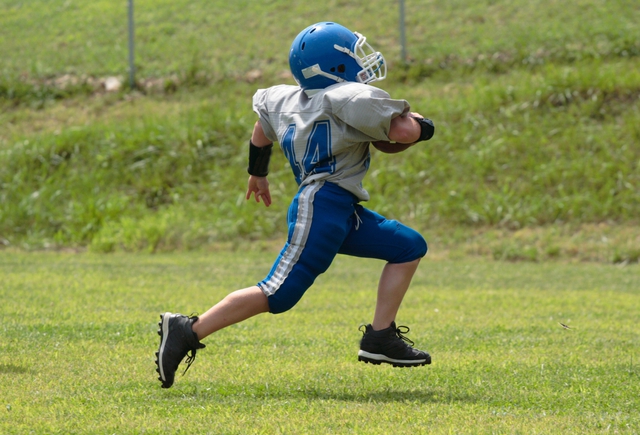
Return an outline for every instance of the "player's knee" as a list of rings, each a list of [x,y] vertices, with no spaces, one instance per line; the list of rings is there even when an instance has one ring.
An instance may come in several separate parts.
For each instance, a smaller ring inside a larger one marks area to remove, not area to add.
[[[428,246],[426,241],[420,234],[416,232],[416,235],[412,241],[411,254],[415,259],[421,258],[425,256],[428,250]]]
[[[268,297],[269,312],[273,314],[278,314],[283,313],[289,310],[295,306],[300,299],[301,298],[297,298],[286,297],[288,298],[279,297],[277,293]]]
[[[423,237],[419,235],[419,240],[416,240],[416,242],[414,248],[414,253],[416,256],[416,258],[421,258],[425,256],[428,250],[428,245],[426,241]]]
[[[394,263],[403,263],[412,261],[424,257],[428,250],[428,246],[426,240],[415,230],[405,227],[403,232],[404,242],[404,246],[405,248],[400,255],[399,255],[390,262]]]

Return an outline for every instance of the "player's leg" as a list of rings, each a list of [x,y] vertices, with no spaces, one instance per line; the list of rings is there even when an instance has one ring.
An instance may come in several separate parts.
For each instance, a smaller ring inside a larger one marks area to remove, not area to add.
[[[350,232],[354,218],[354,207],[356,199],[351,193],[333,184],[320,182],[302,188],[289,209],[289,231],[288,240],[266,278],[257,284],[268,297],[269,309],[270,313],[280,313],[286,311],[295,305],[319,275],[326,271],[337,254],[345,238]]]
[[[257,285],[232,292],[202,315],[193,323],[192,328],[200,340],[217,331],[233,324],[238,323],[256,315],[263,313],[268,312],[269,308],[267,297]]]
[[[421,258],[426,254],[427,246],[421,235],[414,230],[396,221],[388,220],[376,213],[358,206],[359,225],[350,232],[339,252],[346,254],[363,257],[387,260],[379,281],[375,312],[372,324],[364,326],[359,356],[359,360],[376,364],[383,362],[399,366],[413,366],[430,364],[431,359],[428,353],[412,348],[413,343],[403,335],[409,328],[396,326],[395,319]]]
[[[420,258],[412,261],[401,263],[387,263],[384,267],[379,281],[375,312],[372,324],[373,330],[380,330],[388,327],[395,321],[399,308],[408,289],[414,274],[420,262]]]
[[[341,189],[328,186],[321,189],[321,183],[304,189],[294,198],[289,214],[289,233],[287,242],[272,267],[267,277],[256,286],[238,290],[230,294],[203,314],[192,326],[199,339],[230,325],[264,312],[282,312],[292,307],[312,284],[316,277],[328,268],[351,227],[350,220],[353,208],[351,196]],[[347,198],[336,200],[336,188],[339,197]]]
[[[160,328],[161,343],[156,362],[163,388],[168,388],[172,385],[175,372],[184,357],[192,351],[192,358],[187,360],[188,365],[192,361],[196,350],[205,347],[198,341],[225,327],[264,312],[281,313],[293,307],[312,284],[317,276],[329,267],[351,227],[355,199],[350,193],[332,184],[316,183],[301,189],[292,202],[288,215],[289,227],[288,240],[266,278],[256,286],[238,290],[230,294],[198,318],[168,313],[163,314]]]
[[[376,308],[372,324],[375,329],[382,329],[388,327],[395,319],[396,315],[421,259],[427,253],[427,244],[419,233],[395,220],[387,220],[384,216],[360,206],[356,206],[358,221],[345,240],[339,253],[355,256],[386,260],[379,282]]]
[[[159,334],[161,338],[159,348],[156,354],[157,371],[163,388],[171,387],[175,378],[175,373],[185,356],[192,354],[187,360],[187,370],[195,358],[196,351],[205,347],[200,341],[205,337],[223,328],[242,321],[261,313],[267,312],[269,308],[266,295],[256,286],[232,292],[202,315],[190,317],[181,314],[165,313],[161,315]]]

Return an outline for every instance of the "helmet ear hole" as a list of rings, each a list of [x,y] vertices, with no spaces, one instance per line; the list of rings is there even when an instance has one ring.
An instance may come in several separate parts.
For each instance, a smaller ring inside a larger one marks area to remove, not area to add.
[[[346,70],[346,68],[344,64],[340,64],[337,69],[338,69],[339,74],[340,73],[344,73]]]

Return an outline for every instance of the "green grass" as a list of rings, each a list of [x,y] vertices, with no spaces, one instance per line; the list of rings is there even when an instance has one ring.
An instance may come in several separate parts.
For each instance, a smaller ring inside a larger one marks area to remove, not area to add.
[[[400,59],[397,4],[376,0],[364,3],[332,1],[315,4],[282,2],[164,2],[136,1],[136,38],[139,91],[102,92],[98,83],[110,74],[127,78],[126,2],[5,1],[0,16],[0,57],[0,221],[0,245],[28,250],[71,248],[101,252],[190,250],[222,242],[280,237],[284,229],[282,220],[295,186],[283,156],[275,156],[270,177],[275,205],[266,211],[244,202],[246,143],[256,116],[249,105],[256,88],[293,81],[286,73],[289,43],[300,29],[312,22],[333,18],[363,33],[389,60],[389,78],[380,84],[395,97],[409,99],[413,108],[436,121],[436,138],[399,155],[385,156],[374,152],[371,170],[364,182],[373,197],[369,205],[387,216],[400,219],[422,231],[460,229],[473,239],[480,233],[506,234],[497,247],[489,237],[479,249],[492,257],[538,260],[557,257],[614,262],[636,262],[640,203],[640,40],[635,30],[640,14],[637,2],[592,0],[565,2],[426,2],[406,1],[408,64]],[[600,225],[614,228],[616,243],[595,256],[588,246],[569,247],[576,239],[555,239],[555,235],[587,231]],[[524,246],[509,247],[517,231],[544,231],[546,242],[534,251]]]
[[[223,433],[228,434],[371,433],[592,434],[640,432],[639,339],[637,324],[640,246],[640,41],[637,30],[640,6],[628,0],[429,2],[406,0],[408,63],[401,60],[396,2],[248,2],[135,1],[137,89],[105,94],[100,85],[106,76],[127,77],[126,2],[6,1],[0,7],[0,259],[0,433]],[[295,187],[284,157],[275,154],[270,179],[274,203],[269,209],[244,201],[246,143],[255,119],[249,103],[256,88],[292,81],[286,73],[289,42],[306,24],[329,19],[359,31],[389,60],[389,78],[379,85],[437,123],[435,139],[399,155],[375,154],[365,186],[372,194],[370,207],[418,228],[430,243],[430,254],[420,267],[398,320],[412,327],[410,337],[433,354],[434,365],[409,371],[357,363],[358,324],[370,321],[380,263],[341,257],[292,312],[279,316],[264,315],[210,336],[192,369],[169,391],[160,389],[153,365],[158,315],[162,311],[203,312],[230,291],[263,279],[283,235],[286,208]],[[41,249],[65,251],[61,253],[23,253]]]
[[[380,0],[347,3],[333,0],[318,4],[292,3],[282,0],[256,3],[246,0],[231,3],[218,0],[202,2],[136,0],[135,5],[137,62],[141,77],[181,75],[193,67],[213,78],[238,77],[255,68],[274,74],[286,69],[288,45],[302,28],[316,21],[335,20],[345,23],[376,41],[394,64],[399,61],[398,5]],[[584,58],[635,57],[640,51],[635,27],[640,11],[635,1],[627,0],[608,1],[596,0],[510,2],[491,0],[477,2],[455,1],[441,3],[406,0],[407,51],[418,65],[487,65],[492,68],[503,62],[535,64],[551,60],[571,61]],[[3,5],[3,31],[0,47],[5,74],[22,74],[36,79],[64,74],[93,75],[126,74],[127,50],[127,2],[101,1],[78,3],[61,0],[34,0],[30,1],[4,0]]]
[[[518,264],[477,261],[436,261],[424,259],[397,320],[412,327],[409,337],[433,355],[433,365],[409,370],[358,363],[355,356],[359,339],[358,324],[371,321],[380,262],[341,256],[292,311],[278,316],[262,315],[212,335],[189,371],[169,391],[160,388],[152,359],[158,344],[157,323],[160,311],[202,312],[233,289],[243,287],[262,278],[276,252],[242,251],[236,252],[149,255],[101,255],[0,253],[1,299],[0,383],[3,390],[0,432],[10,434],[43,433],[217,433],[232,434],[315,433],[477,433],[481,434],[636,433],[640,430],[639,336],[637,326],[640,274],[637,267],[566,263]]]

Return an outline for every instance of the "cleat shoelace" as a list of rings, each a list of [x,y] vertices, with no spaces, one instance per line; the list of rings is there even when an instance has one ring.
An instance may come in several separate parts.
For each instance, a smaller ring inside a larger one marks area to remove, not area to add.
[[[363,337],[364,337],[366,333],[366,326],[365,324],[361,324],[358,329],[361,333],[362,331]]]
[[[413,347],[415,344],[413,341],[404,335],[410,331],[410,328],[406,326],[402,325],[397,327],[395,331],[397,336],[401,339],[409,344]]]
[[[187,359],[185,361],[186,365],[187,364],[182,376],[184,376],[189,368],[195,360],[196,356],[196,348],[192,348],[187,355]],[[191,313],[190,318],[193,319],[195,318],[197,321],[197,313]],[[204,348],[204,345],[201,345],[201,348]]]
[[[184,376],[189,368],[195,360],[196,356],[196,349],[191,349],[187,355],[187,359],[185,361],[186,365],[187,364],[185,369],[183,373],[181,374]]]

